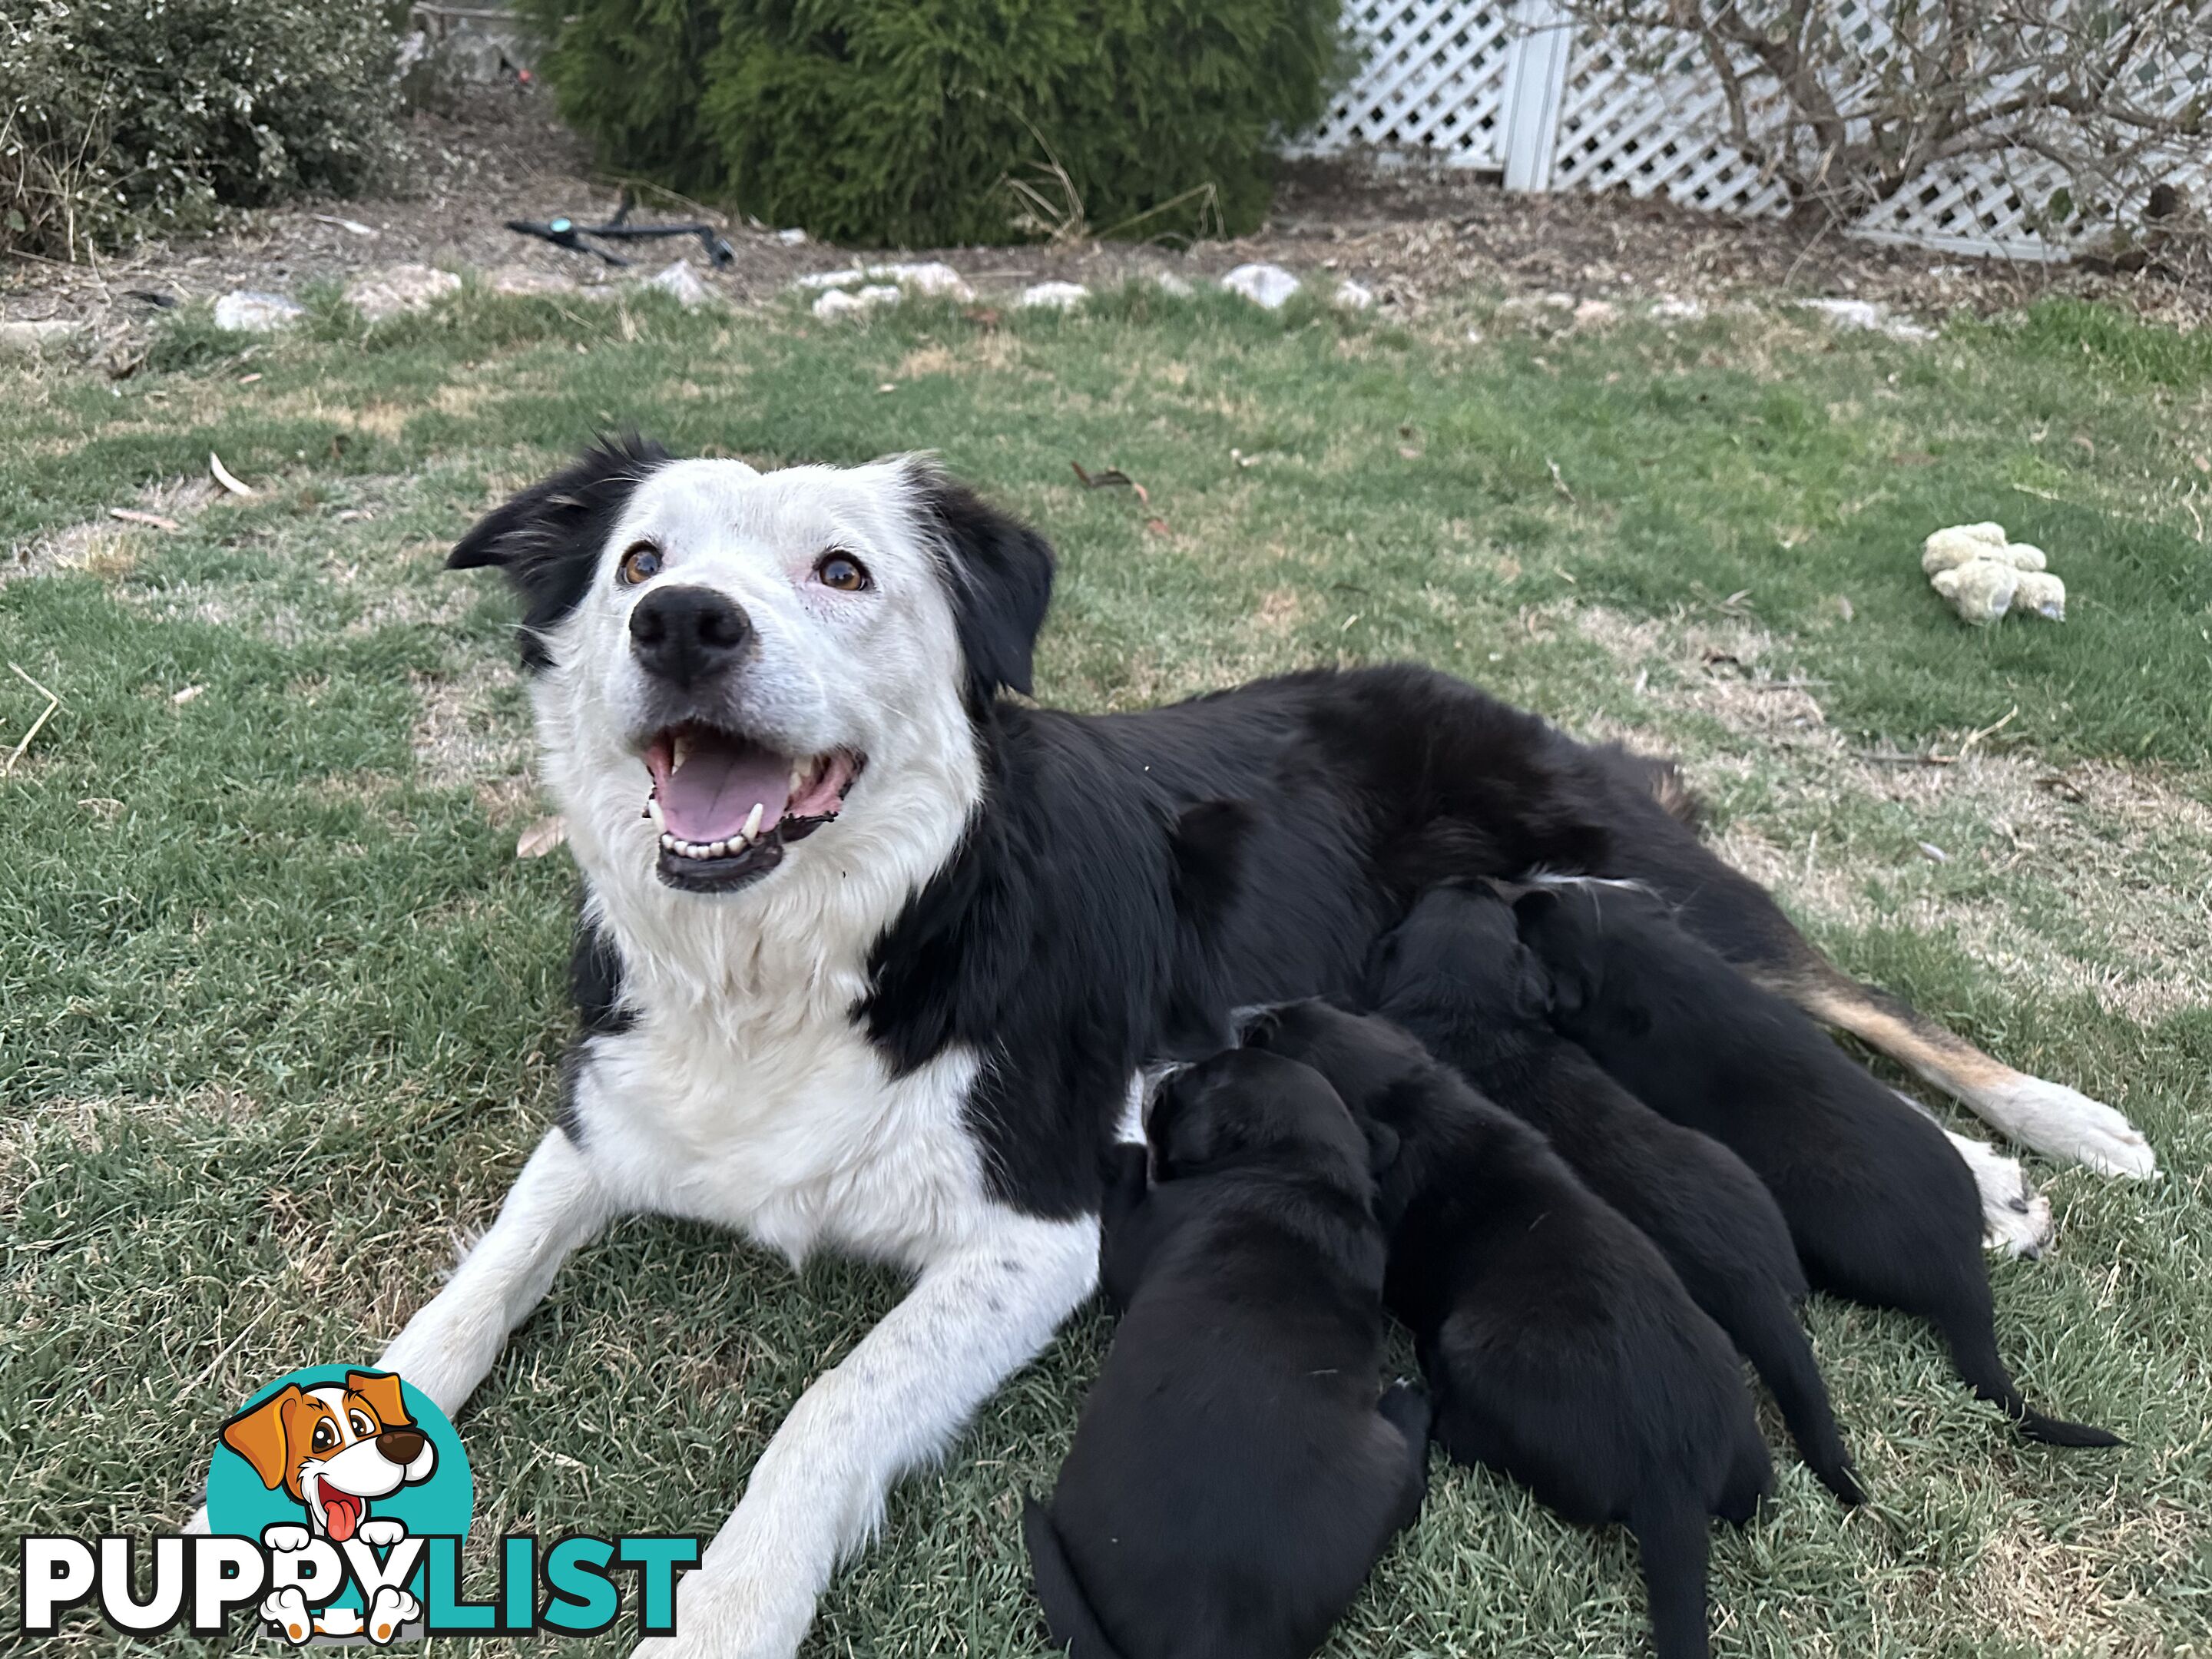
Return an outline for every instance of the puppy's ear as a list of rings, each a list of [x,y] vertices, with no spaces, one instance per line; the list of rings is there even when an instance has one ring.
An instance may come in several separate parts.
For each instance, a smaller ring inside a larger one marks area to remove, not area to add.
[[[1553,975],[1537,954],[1524,945],[1513,945],[1516,1012],[1522,1019],[1540,1024],[1547,1018],[1553,1011],[1556,1000]]]
[[[951,603],[967,674],[966,694],[970,708],[980,709],[1002,688],[1026,695],[1032,690],[1032,650],[1049,605],[1055,566],[1054,550],[1040,534],[988,505],[925,460],[908,463],[919,517],[945,563]]]
[[[264,1402],[225,1421],[219,1431],[222,1443],[246,1461],[267,1488],[273,1490],[283,1483],[290,1462],[284,1422],[286,1410],[304,1397],[302,1389],[289,1383]]]
[[[535,671],[550,665],[543,634],[572,611],[590,587],[604,544],[640,482],[671,459],[660,446],[631,434],[602,441],[567,469],[518,494],[474,526],[451,550],[447,562],[447,569],[499,568],[526,602],[520,647],[525,665]]]
[[[1524,890],[1514,899],[1512,906],[1516,926],[1524,933],[1544,920],[1559,908],[1559,895],[1551,888],[1539,886]]]
[[[1170,887],[1178,928],[1172,984],[1159,1041],[1164,1057],[1197,1061],[1238,1043],[1218,972],[1225,927],[1238,896],[1244,842],[1255,820],[1253,810],[1244,802],[1226,799],[1200,803],[1182,812],[1170,830]]]
[[[367,1401],[381,1427],[397,1427],[412,1424],[404,1407],[400,1379],[396,1374],[349,1371],[344,1379],[348,1392],[360,1396]]]
[[[1370,1174],[1379,1179],[1395,1166],[1402,1148],[1401,1138],[1396,1130],[1370,1117],[1362,1117],[1361,1125],[1368,1145]]]

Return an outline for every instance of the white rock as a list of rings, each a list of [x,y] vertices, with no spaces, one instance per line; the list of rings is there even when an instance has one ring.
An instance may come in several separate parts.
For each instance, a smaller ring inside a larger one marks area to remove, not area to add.
[[[1932,575],[1942,570],[1956,568],[1973,560],[1993,557],[2006,546],[2008,538],[2002,526],[1991,521],[1947,527],[1931,533],[1924,541],[1920,566],[1925,574]]]
[[[1700,319],[1707,314],[1707,309],[1704,302],[1693,297],[1686,298],[1669,295],[1662,295],[1650,307],[1650,315],[1655,319],[1691,321]]]
[[[648,281],[647,286],[670,294],[686,309],[693,309],[706,302],[710,296],[707,286],[685,261],[679,259],[673,262]]]
[[[856,291],[834,288],[821,294],[811,307],[813,315],[824,320],[897,306],[902,297],[902,290],[894,284],[866,285]]]
[[[578,286],[573,278],[518,265],[512,265],[494,270],[486,278],[487,285],[494,294],[508,296],[537,296],[574,292]]]
[[[219,297],[214,307],[214,319],[217,327],[230,331],[263,332],[270,331],[287,325],[304,315],[304,307],[285,296],[252,290],[234,289]]]
[[[1089,297],[1089,289],[1084,284],[1063,282],[1046,282],[1025,289],[1018,298],[1017,306],[1024,308],[1044,308],[1071,310],[1082,305]]]
[[[33,352],[70,340],[83,331],[83,325],[64,319],[0,322],[0,349]]]
[[[1801,300],[1800,307],[1819,313],[1838,328],[1877,331],[1900,341],[1926,341],[1936,337],[1935,330],[1892,313],[1887,307],[1862,300],[1834,298]]]
[[[801,228],[787,228],[775,233],[777,241],[786,246],[799,246],[806,244],[810,239],[807,233]]]
[[[1220,280],[1223,289],[1239,295],[1267,310],[1278,309],[1299,290],[1301,284],[1296,276],[1279,265],[1262,264],[1247,264],[1235,268]]]
[[[866,276],[872,281],[892,283],[930,297],[948,297],[964,301],[974,298],[974,290],[957,270],[941,261],[874,264],[866,268]]]
[[[2063,622],[2067,592],[2061,578],[2045,570],[2021,570],[2009,605],[2012,612],[2037,615],[2051,621]]]
[[[862,270],[856,266],[831,270],[803,275],[795,279],[795,286],[804,289],[815,290],[850,287],[861,283],[865,278]]]
[[[1334,303],[1340,308],[1356,311],[1365,311],[1374,305],[1376,297],[1371,289],[1356,280],[1346,279],[1340,283],[1334,297]]]
[[[1166,295],[1177,298],[1190,298],[1196,293],[1193,284],[1182,276],[1171,271],[1162,270],[1154,273],[1152,278],[1155,287]]]
[[[394,266],[357,276],[346,286],[343,298],[371,324],[404,313],[425,311],[436,300],[461,288],[461,279],[455,274],[417,264]]]

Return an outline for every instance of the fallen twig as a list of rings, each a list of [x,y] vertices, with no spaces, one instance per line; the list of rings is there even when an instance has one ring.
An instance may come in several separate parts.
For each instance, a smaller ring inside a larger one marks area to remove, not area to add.
[[[211,450],[209,459],[210,471],[216,482],[232,495],[241,497],[252,498],[257,492],[240,480],[224,465],[218,454]]]
[[[147,526],[169,532],[177,532],[180,527],[176,520],[151,513],[124,507],[110,507],[107,514],[112,518],[124,522]]]
[[[6,665],[19,678],[48,700],[46,706],[9,755],[4,765],[0,765],[0,779],[9,776],[40,732],[63,703],[58,695],[33,678],[12,660]]]

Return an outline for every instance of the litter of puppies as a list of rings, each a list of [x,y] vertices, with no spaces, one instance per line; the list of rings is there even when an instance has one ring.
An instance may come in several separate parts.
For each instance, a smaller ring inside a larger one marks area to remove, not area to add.
[[[1999,1358],[1974,1176],[1939,1127],[1860,1067],[1817,1026],[1684,932],[1656,896],[1617,883],[1563,881],[1433,888],[1375,948],[1359,996],[1268,1009],[1227,1050],[1169,1078],[1146,1117],[1146,1144],[1114,1146],[1103,1172],[1101,1279],[1121,1322],[1049,1503],[1029,1501],[1024,1530],[1054,1642],[1079,1659],[1147,1659],[1228,1652],[1297,1659],[1315,1650],[1426,1492],[1425,1443],[1516,1480],[1571,1522],[1626,1524],[1638,1540],[1658,1659],[1701,1659],[1709,1652],[1706,1574],[1710,1519],[1748,1523],[1774,1482],[1739,1352],[1772,1391],[1806,1464],[1844,1504],[1866,1499],[1796,1308],[1810,1288],[1926,1318],[1945,1339],[1960,1376],[2028,1440],[2065,1448],[2115,1447],[2118,1436],[2032,1407]],[[1410,1327],[1427,1394],[1382,1376],[1385,1313]]]

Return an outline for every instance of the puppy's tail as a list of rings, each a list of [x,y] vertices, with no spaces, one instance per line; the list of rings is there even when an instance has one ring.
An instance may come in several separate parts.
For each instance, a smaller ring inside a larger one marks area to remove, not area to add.
[[[1866,1500],[1836,1423],[1830,1398],[1807,1335],[1788,1301],[1778,1289],[1741,1312],[1734,1334],[1742,1352],[1772,1392],[1802,1458],[1822,1484],[1845,1505],[1856,1506]]]
[[[1054,1646],[1076,1659],[1120,1659],[1119,1652],[1103,1632],[1064,1551],[1048,1510],[1032,1495],[1024,1495],[1023,1530],[1038,1595]]]
[[[2043,1415],[2029,1406],[2008,1372],[1996,1351],[1993,1331],[1985,1315],[1979,1319],[1948,1326],[1946,1331],[1957,1370],[1979,1399],[1998,1405],[2013,1420],[2019,1433],[2031,1442],[2068,1448],[2103,1448],[2125,1445],[2124,1440],[2107,1430]]]
[[[1630,1524],[1639,1545],[1657,1659],[1707,1659],[1706,1587],[1710,1522],[1701,1506],[1686,1503],[1630,1517]]]

